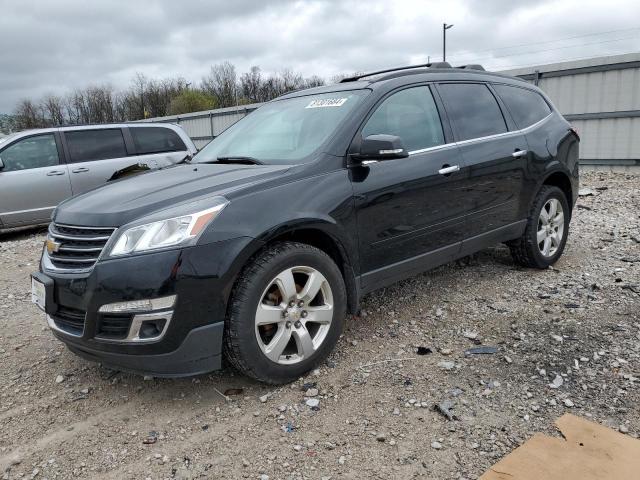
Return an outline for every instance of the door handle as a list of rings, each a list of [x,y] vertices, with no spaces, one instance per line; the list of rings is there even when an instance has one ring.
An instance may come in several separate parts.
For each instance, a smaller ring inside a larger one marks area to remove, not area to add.
[[[518,149],[512,153],[512,157],[517,158],[522,157],[527,155],[527,150],[522,150]]]
[[[457,172],[461,169],[458,165],[451,166],[443,165],[443,167],[442,168],[438,170],[438,173],[442,175],[448,175],[452,173]]]
[[[55,171],[50,171],[45,175],[50,176],[55,176],[64,175],[65,173],[64,171],[60,171],[54,170]]]
[[[81,173],[88,172],[89,170],[89,169],[85,167],[81,167],[72,170],[73,173]]]

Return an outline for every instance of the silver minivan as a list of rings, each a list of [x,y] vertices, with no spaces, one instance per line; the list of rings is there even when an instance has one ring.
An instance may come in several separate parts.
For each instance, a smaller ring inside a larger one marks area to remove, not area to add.
[[[53,209],[63,200],[71,196],[80,194],[106,183],[115,173],[128,167],[143,164],[152,169],[158,168],[179,162],[188,155],[194,155],[198,150],[185,132],[176,124],[118,124],[64,127],[24,131],[0,138],[0,230],[48,223]]]

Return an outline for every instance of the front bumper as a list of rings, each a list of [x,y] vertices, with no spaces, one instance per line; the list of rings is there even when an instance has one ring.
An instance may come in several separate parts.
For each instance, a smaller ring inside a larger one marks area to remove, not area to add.
[[[88,272],[74,273],[46,270],[42,261],[40,272],[34,273],[34,277],[43,282],[46,288],[46,316],[53,333],[75,353],[85,358],[103,363],[118,369],[156,376],[184,376],[202,373],[220,368],[225,314],[227,302],[236,275],[243,262],[243,252],[253,239],[241,237],[233,240],[122,258],[101,260]],[[159,312],[138,312],[113,315],[99,312],[100,307],[107,304],[173,296],[177,299],[172,307]],[[137,342],[131,333],[137,317],[152,318],[157,316],[167,318],[166,330],[156,339]]]
[[[118,370],[158,377],[181,377],[206,373],[221,368],[221,350],[224,322],[214,324],[196,328],[189,332],[180,346],[174,351],[162,354],[140,355],[125,354],[93,350],[85,346],[81,346],[74,343],[67,343],[68,348],[77,355],[88,360],[99,362],[108,367]],[[65,340],[56,334],[61,340]]]

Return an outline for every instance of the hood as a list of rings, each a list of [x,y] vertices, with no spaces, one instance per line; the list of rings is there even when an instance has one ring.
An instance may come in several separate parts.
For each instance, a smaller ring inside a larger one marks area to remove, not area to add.
[[[214,195],[224,195],[278,177],[292,166],[288,165],[233,165],[211,164],[185,164],[151,172],[113,182],[86,193],[69,199],[60,204],[55,211],[53,220],[58,223],[72,225],[101,227],[105,226],[118,227],[144,216],[182,203]]]

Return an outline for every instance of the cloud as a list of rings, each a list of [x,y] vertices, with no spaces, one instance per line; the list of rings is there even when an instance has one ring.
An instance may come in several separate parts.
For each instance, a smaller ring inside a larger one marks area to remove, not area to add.
[[[441,58],[442,22],[456,25],[448,33],[448,59],[455,63],[482,63],[495,68],[554,62],[564,59],[640,50],[640,31],[629,12],[637,10],[636,0],[588,1],[462,0],[437,1],[431,0],[310,0],[306,1],[194,0],[179,2],[169,0],[89,2],[79,0],[35,1],[5,0],[0,7],[0,112],[10,112],[21,98],[38,97],[46,93],[67,94],[72,88],[108,82],[118,88],[125,88],[136,71],[151,77],[182,76],[197,83],[212,65],[229,59],[241,72],[256,64],[268,73],[290,68],[306,75],[318,74],[327,78],[336,74],[367,70]],[[573,36],[580,38],[542,43]]]

